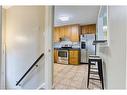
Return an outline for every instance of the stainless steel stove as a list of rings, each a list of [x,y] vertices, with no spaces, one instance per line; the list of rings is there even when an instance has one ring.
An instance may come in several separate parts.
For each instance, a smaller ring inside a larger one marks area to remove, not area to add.
[[[58,50],[58,63],[67,64],[68,64],[68,50]]]

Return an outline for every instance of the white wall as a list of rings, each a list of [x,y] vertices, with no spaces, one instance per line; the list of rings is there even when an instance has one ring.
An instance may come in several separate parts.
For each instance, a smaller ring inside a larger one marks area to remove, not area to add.
[[[0,89],[1,87],[1,75],[2,69],[1,71],[2,60],[1,59],[2,59],[1,55],[2,49],[2,7],[0,6]]]
[[[125,89],[126,87],[126,40],[127,24],[127,7],[117,6],[109,6],[109,16],[108,20],[109,26],[109,48],[108,46],[100,47],[100,49],[98,45],[99,53],[102,57],[104,61],[104,69],[105,83],[106,89]]]
[[[10,7],[10,8],[6,10],[6,88],[8,89],[12,89],[17,88],[15,85],[16,83],[33,63],[39,56],[43,51],[44,53],[44,38],[43,34],[44,30],[44,7],[36,6],[28,6],[30,7],[24,6],[17,6],[13,7]],[[41,85],[44,81],[44,58],[37,64],[39,64],[39,68],[36,68],[36,66],[24,80],[21,84],[21,88],[24,89],[34,89]]]

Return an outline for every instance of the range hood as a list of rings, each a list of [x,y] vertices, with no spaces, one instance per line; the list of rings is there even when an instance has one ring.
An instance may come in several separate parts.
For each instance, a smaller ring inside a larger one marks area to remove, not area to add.
[[[69,41],[71,40],[67,37],[61,37],[60,39],[60,43],[62,41]]]

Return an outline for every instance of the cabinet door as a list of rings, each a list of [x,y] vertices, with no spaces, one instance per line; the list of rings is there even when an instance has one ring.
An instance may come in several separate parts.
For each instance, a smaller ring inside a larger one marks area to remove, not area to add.
[[[65,30],[64,32],[65,28],[63,25],[63,27],[59,27],[60,31],[59,29],[59,33],[60,37],[58,38],[62,38],[65,37],[65,32],[64,34]]]
[[[67,34],[67,35],[72,42],[72,26],[70,24],[67,28],[68,33]]]
[[[71,40],[72,42],[76,42],[79,41],[79,26],[77,25],[75,25],[71,27]]]
[[[85,34],[88,34],[89,33],[88,28],[88,26],[84,26],[85,30]]]
[[[54,28],[54,34],[53,32],[54,37],[53,35],[54,42],[59,42],[59,37],[60,37],[59,33],[60,35],[59,31],[60,33],[59,28],[55,27],[57,28]]]
[[[70,50],[69,53],[69,64],[71,64],[74,65],[72,64],[76,65],[80,63],[79,58],[79,50]]]
[[[96,34],[96,24],[92,24],[90,25],[85,25],[81,27],[81,33],[84,34]]]
[[[94,23],[91,27],[91,34],[96,34],[96,25]]]
[[[85,26],[81,26],[81,34],[86,34],[86,31],[85,28],[86,30]]]
[[[65,26],[64,32],[64,36],[71,40],[71,37],[70,39],[71,35],[71,30],[70,26]]]
[[[54,50],[54,63],[58,63],[58,50]]]

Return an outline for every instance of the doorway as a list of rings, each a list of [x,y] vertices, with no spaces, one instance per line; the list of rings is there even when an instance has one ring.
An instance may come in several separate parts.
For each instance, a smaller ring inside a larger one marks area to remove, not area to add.
[[[88,56],[91,55],[95,55],[95,46],[92,45],[93,40],[95,40],[96,30],[96,23],[97,17],[99,10],[99,6],[55,6],[54,15],[54,22],[53,41],[54,54],[53,73],[53,83],[54,89],[89,89],[85,86],[87,85],[88,65]],[[91,81],[90,88],[91,89],[101,89],[100,82],[96,81]],[[82,47],[81,49],[81,45],[82,43]],[[93,77],[97,77],[99,76],[95,76]],[[85,49],[88,48],[87,50]]]

